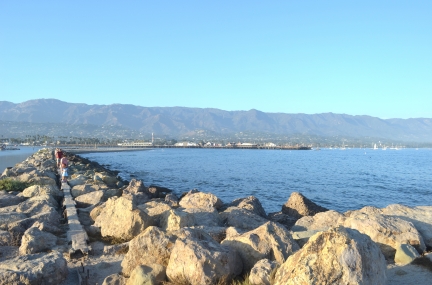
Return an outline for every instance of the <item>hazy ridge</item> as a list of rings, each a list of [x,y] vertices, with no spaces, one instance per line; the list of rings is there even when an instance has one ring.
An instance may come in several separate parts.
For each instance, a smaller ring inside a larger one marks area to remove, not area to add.
[[[218,109],[208,108],[164,107],[145,107],[126,104],[96,105],[69,103],[54,99],[36,99],[17,104],[5,101],[0,101],[0,121],[39,123],[58,123],[76,125],[114,126],[141,132],[149,133],[153,132],[160,135],[178,136],[199,130],[220,134],[224,134],[248,131],[283,135],[297,134],[321,136],[345,136],[354,138],[369,137],[375,137],[401,141],[432,142],[432,119],[428,118],[396,119],[382,119],[365,115],[357,116],[330,113],[312,114],[265,113],[254,109],[247,111],[226,111]]]

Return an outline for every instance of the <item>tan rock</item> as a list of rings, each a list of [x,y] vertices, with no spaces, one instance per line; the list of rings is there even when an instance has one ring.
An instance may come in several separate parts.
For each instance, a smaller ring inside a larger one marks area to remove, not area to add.
[[[267,215],[259,199],[253,196],[249,196],[245,198],[240,198],[235,200],[228,205],[231,207],[236,207],[247,210],[251,212],[264,218],[267,218]]]
[[[210,208],[214,207],[214,208],[218,209],[222,206],[222,202],[218,197],[211,193],[207,193],[199,192],[191,193],[191,192],[187,194],[180,200],[179,205],[184,208]]]
[[[276,269],[278,265],[278,263],[274,261],[271,261],[267,259],[262,259],[255,264],[250,273],[249,278],[249,282],[253,285],[271,285],[271,275],[272,271]]]
[[[126,285],[159,285],[166,281],[166,271],[164,266],[157,264],[151,264],[145,265],[138,266],[133,270],[129,279],[127,280]]]
[[[417,251],[414,247],[408,244],[401,244],[396,247],[395,261],[396,263],[401,265],[405,265],[410,263],[416,258],[420,256]]]
[[[406,221],[396,217],[383,215],[379,213],[380,211],[372,207],[367,207],[369,208],[350,212],[344,221],[343,226],[357,230],[367,235],[375,242],[379,245],[385,257],[393,260],[398,244],[409,244],[415,247],[419,252],[423,252],[425,249],[425,244],[420,234],[412,223]]]
[[[224,277],[228,283],[234,277],[240,274],[242,270],[242,262],[236,251],[219,244],[209,237],[202,235],[201,238],[189,237],[177,239],[171,253],[166,273],[170,281],[178,281],[185,282],[185,284],[198,285],[215,284]]]
[[[325,232],[321,232],[313,236],[303,248],[292,255],[282,265],[276,273],[274,285],[322,284],[342,284],[346,285],[363,284],[369,284],[382,285],[386,284],[386,262],[378,246],[367,236],[355,230],[338,227]]]
[[[105,207],[105,203],[102,203],[96,206],[91,210],[89,215],[92,220],[95,221],[97,217],[98,217]]]
[[[83,208],[84,207],[88,207],[92,205],[95,205],[101,202],[102,202],[104,195],[104,191],[102,190],[98,190],[85,194],[81,195],[75,198],[75,200],[77,207]]]
[[[236,207],[229,207],[229,208],[220,213],[221,218],[223,223],[230,227],[234,227],[238,229],[247,230],[252,230],[257,228],[268,222],[268,220],[247,210]]]
[[[59,190],[57,186],[49,185],[33,185],[23,190],[22,194],[23,196],[28,198],[43,195],[57,196],[61,196],[60,190]]]
[[[161,228],[167,231],[171,231],[178,230],[184,227],[190,227],[195,225],[195,220],[194,215],[184,211],[180,208],[176,209],[174,209],[164,212],[160,219],[160,224]]]
[[[267,222],[267,223],[252,231],[247,232],[241,235],[233,237],[227,237],[221,244],[237,251],[242,259],[243,265],[243,273],[249,272],[258,261],[262,259],[268,259],[276,261],[281,264],[292,254],[300,248],[292,238],[288,230],[282,226],[272,222]]]
[[[147,214],[141,210],[137,209],[131,200],[121,197],[118,198],[114,197],[107,201],[104,208],[99,216],[95,219],[95,226],[100,227],[102,236],[106,237],[107,236],[116,238],[122,240],[127,241],[140,234],[146,228],[151,225],[151,220]]]
[[[19,251],[20,255],[32,254],[41,252],[53,249],[56,245],[57,237],[50,233],[44,232],[35,227],[30,227],[24,234],[21,241],[21,245]]]
[[[386,207],[381,210],[382,214],[397,217],[412,223],[422,236],[427,247],[432,247],[432,206],[425,206],[409,207],[402,205],[397,204],[393,204]]]
[[[132,270],[138,266],[143,265],[147,265],[158,264],[166,266],[168,263],[173,245],[174,237],[169,236],[158,228],[153,226],[151,226],[139,235],[132,239],[129,244],[129,250],[121,263],[123,275],[129,276]]]
[[[162,217],[164,214],[172,209],[167,203],[160,202],[154,201],[149,201],[149,202],[137,206],[137,209],[138,208],[145,212],[152,220],[154,225],[156,225],[162,227],[160,221]]]
[[[330,211],[322,212],[318,213],[313,216],[305,216],[299,219],[291,229],[292,232],[299,231],[325,231],[329,229],[338,225],[343,224],[345,219],[344,215],[332,210],[328,210]]]
[[[282,207],[282,212],[290,216],[299,218],[303,216],[312,216],[316,214],[316,213],[328,211],[329,210],[318,205],[302,195],[301,193],[297,192],[293,192],[288,200]]]

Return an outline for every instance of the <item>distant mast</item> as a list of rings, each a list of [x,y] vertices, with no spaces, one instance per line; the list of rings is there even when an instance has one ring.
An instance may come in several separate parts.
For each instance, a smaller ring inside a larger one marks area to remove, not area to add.
[[[154,142],[154,137],[152,132],[152,146]]]

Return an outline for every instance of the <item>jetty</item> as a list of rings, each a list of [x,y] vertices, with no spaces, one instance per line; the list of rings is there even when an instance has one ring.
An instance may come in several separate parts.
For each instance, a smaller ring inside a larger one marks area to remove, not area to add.
[[[281,198],[285,202],[277,213],[266,213],[257,197],[249,196],[230,201],[223,201],[213,194],[196,190],[180,193],[158,186],[147,186],[140,180],[124,181],[113,171],[71,152],[65,152],[69,162],[67,183],[61,183],[52,149],[42,149],[20,163],[5,170],[0,177],[0,187],[13,187],[0,190],[0,284],[56,284],[61,285],[80,284],[140,284],[138,280],[152,280],[153,284],[179,285],[184,284],[247,284],[262,285],[296,284],[297,280],[304,280],[308,284],[422,284],[426,280],[432,280],[432,205],[409,207],[397,203],[383,208],[366,207],[341,213],[326,208],[296,192]]]

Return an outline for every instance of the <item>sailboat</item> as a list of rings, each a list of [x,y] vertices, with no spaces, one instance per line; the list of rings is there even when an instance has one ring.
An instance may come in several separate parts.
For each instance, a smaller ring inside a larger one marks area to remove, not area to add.
[[[376,144],[374,144],[373,150],[377,150],[378,149]]]

